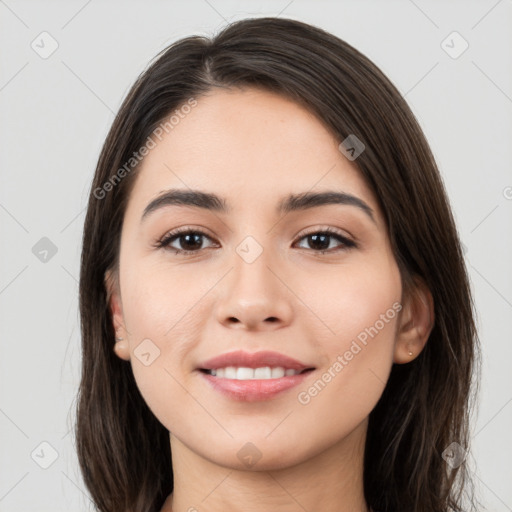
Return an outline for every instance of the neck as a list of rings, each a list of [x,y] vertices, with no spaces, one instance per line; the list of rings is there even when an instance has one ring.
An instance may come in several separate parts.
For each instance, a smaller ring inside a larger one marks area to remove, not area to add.
[[[325,512],[368,512],[363,489],[363,461],[367,422],[365,421],[347,436],[336,444],[291,467],[262,469],[258,470],[240,470],[219,465],[198,455],[171,434],[170,439],[174,480],[174,491],[169,496],[161,512],[197,511],[206,509],[210,512],[228,512],[242,509],[246,512],[259,512],[263,509],[279,512],[296,512],[307,510],[321,510]]]

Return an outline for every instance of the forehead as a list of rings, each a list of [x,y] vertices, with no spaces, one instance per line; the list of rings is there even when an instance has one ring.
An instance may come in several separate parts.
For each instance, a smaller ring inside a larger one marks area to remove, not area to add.
[[[230,209],[257,208],[274,208],[279,198],[291,193],[301,193],[317,189],[337,190],[356,195],[369,204],[378,213],[378,206],[372,193],[356,168],[338,149],[339,142],[313,114],[298,104],[281,96],[258,89],[229,90],[217,89],[197,99],[197,105],[181,116],[176,124],[158,140],[153,137],[157,145],[143,158],[127,209],[136,211],[139,216],[149,201],[169,188],[197,189],[208,190],[228,199]]]

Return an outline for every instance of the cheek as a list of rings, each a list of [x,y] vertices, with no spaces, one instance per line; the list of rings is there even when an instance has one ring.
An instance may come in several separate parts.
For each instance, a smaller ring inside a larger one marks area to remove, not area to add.
[[[340,350],[359,336],[364,344],[365,334],[368,338],[368,330],[375,334],[374,326],[383,335],[379,338],[392,341],[397,306],[401,297],[401,282],[398,267],[368,260],[354,265],[340,266],[333,271],[333,267],[327,268],[317,268],[314,273],[303,274],[297,282],[298,295],[302,298],[308,315],[312,313],[312,326],[315,330],[315,339],[331,354]]]
[[[131,271],[126,273],[123,283],[123,309],[130,332],[162,340],[176,338],[177,333],[188,330],[188,337],[191,337],[193,327],[198,318],[197,312],[200,307],[201,300],[218,278],[214,275],[198,275],[197,271],[184,267],[178,267],[171,268],[160,262],[156,264],[147,264],[142,260],[126,262]]]

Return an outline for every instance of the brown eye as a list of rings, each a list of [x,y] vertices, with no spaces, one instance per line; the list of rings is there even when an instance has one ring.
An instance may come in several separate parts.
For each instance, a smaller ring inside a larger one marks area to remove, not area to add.
[[[178,254],[190,254],[199,252],[202,248],[203,237],[205,237],[209,240],[211,240],[204,232],[196,230],[187,229],[183,230],[176,230],[166,235],[157,245],[159,248],[166,248]],[[177,240],[179,247],[176,247],[172,245]]]
[[[338,233],[338,232],[328,228],[321,231],[312,232],[301,237],[300,240],[306,240],[308,245],[314,252],[318,252],[322,254],[326,252],[337,252],[337,250],[345,250],[356,246],[355,242]],[[333,251],[331,244],[333,240],[337,240],[339,244],[337,249],[335,245]]]

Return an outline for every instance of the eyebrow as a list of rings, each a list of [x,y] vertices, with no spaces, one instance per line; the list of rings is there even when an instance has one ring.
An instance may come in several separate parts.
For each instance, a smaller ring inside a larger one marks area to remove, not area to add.
[[[279,201],[276,208],[277,214],[284,214],[332,204],[350,205],[358,208],[366,214],[375,224],[376,222],[373,213],[373,209],[361,199],[349,193],[329,191],[321,192],[307,192],[289,195]],[[225,199],[213,193],[196,190],[171,189],[164,192],[150,202],[143,211],[141,222],[154,212],[162,208],[172,205],[189,206],[226,214],[232,211]]]

